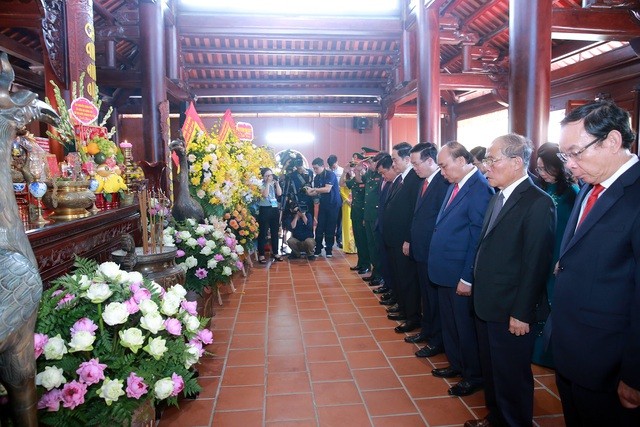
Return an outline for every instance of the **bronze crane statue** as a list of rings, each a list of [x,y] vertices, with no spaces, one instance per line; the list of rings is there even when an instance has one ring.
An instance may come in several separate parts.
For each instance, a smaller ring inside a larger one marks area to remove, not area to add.
[[[178,157],[180,166],[178,181],[177,185],[174,185],[174,204],[172,210],[172,216],[178,221],[184,221],[189,218],[194,219],[199,224],[204,223],[205,214],[202,206],[189,194],[189,177],[188,179],[189,170],[186,153],[186,149],[184,141],[180,139],[175,139],[169,145],[171,151],[175,152]]]
[[[34,339],[33,335],[42,288],[42,284],[35,257],[21,222],[13,190],[10,165],[12,144],[16,137],[16,132],[34,119],[53,124],[58,120],[57,114],[45,103],[37,100],[37,95],[25,90],[14,93],[9,92],[15,76],[6,53],[0,53],[0,161],[5,166],[0,165],[0,381],[6,388],[12,410],[12,418],[15,426],[37,426],[37,398],[35,382],[36,366],[34,354]]]

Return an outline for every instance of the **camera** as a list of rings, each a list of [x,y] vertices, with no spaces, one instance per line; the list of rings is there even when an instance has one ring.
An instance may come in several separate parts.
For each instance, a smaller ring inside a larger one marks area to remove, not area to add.
[[[301,212],[300,213],[306,214],[308,210],[308,205],[304,202],[298,202],[291,200],[290,205],[290,211],[293,213]]]

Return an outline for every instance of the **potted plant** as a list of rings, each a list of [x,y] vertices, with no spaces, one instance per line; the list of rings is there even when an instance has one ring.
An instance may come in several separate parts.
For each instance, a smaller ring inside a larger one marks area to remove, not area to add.
[[[75,273],[55,280],[52,287],[44,293],[37,319],[35,338],[35,354],[37,365],[36,382],[39,395],[40,422],[50,425],[79,426],[102,425],[107,421],[117,426],[127,425],[138,408],[163,402],[176,405],[178,394],[192,395],[200,391],[192,369],[204,352],[203,347],[212,342],[212,332],[201,327],[208,320],[196,317],[196,303],[186,301],[184,287],[177,285],[165,290],[155,283],[144,279],[140,273],[122,271],[116,263],[108,262],[99,265],[94,261],[77,259]]]

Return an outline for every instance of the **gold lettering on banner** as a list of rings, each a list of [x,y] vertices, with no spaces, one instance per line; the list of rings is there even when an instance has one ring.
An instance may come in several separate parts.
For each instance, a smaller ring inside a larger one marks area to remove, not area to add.
[[[89,22],[86,24],[85,25],[85,32],[88,37],[93,41],[95,41],[95,34],[94,30],[93,23]]]

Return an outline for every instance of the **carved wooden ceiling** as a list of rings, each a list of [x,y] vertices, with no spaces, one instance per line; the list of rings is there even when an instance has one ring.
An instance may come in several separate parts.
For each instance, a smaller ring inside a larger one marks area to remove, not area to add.
[[[165,14],[167,24],[175,22],[178,31],[180,71],[171,82],[169,97],[172,103],[196,97],[199,111],[219,112],[229,108],[239,112],[308,112],[379,113],[382,104],[406,97],[408,109],[412,109],[411,82],[402,80],[400,72],[403,28],[415,33],[415,15],[406,1],[392,16],[354,16],[322,18],[216,14],[185,8],[176,0]],[[441,83],[447,91],[444,97],[459,102],[472,92],[504,89],[508,67],[509,39],[508,0],[427,0],[427,4],[440,10],[440,33]],[[93,0],[98,84],[107,101],[115,103],[124,111],[135,111],[139,107],[142,70],[139,47],[140,32],[137,0]],[[553,4],[553,61],[557,62],[612,40],[627,41],[640,35],[640,29],[634,10],[639,10],[638,1],[618,0],[551,0]],[[43,51],[41,40],[40,0],[0,0],[0,49],[8,52],[16,70],[16,82],[38,89],[43,87]]]

